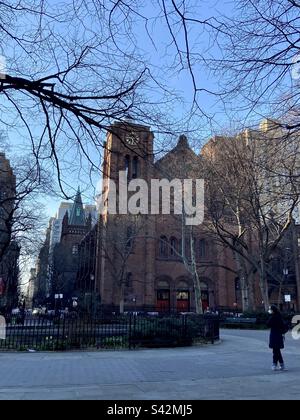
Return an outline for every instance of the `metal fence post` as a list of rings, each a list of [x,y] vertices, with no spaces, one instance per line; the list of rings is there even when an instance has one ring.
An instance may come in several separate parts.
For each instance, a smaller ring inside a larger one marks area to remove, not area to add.
[[[211,326],[210,324],[210,326],[212,338],[211,343],[214,344],[215,342],[214,326],[214,321],[212,318],[210,321]]]
[[[133,349],[132,348],[132,316],[130,313],[129,320],[129,329],[128,338],[129,350]]]

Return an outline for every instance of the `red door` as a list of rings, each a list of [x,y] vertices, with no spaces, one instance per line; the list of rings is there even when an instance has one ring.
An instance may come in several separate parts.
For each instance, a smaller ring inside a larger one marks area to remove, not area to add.
[[[209,307],[209,295],[208,291],[203,291],[202,294],[202,306],[204,313]]]
[[[179,291],[181,292],[177,292],[177,312],[189,312],[190,310],[190,297],[189,292],[185,292]]]
[[[159,290],[157,293],[157,306],[156,310],[159,312],[170,312],[170,291],[168,290]]]

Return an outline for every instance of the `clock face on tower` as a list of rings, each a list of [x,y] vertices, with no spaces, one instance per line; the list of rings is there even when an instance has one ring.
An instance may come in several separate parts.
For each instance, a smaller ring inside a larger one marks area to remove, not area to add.
[[[125,138],[126,143],[131,146],[136,146],[139,142],[139,137],[137,133],[131,132],[127,134]]]

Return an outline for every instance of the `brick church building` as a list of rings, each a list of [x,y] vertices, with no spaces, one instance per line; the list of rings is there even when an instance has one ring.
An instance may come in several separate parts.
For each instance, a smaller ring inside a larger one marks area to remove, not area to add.
[[[240,306],[237,277],[235,273],[235,264],[230,250],[222,248],[207,234],[201,225],[194,227],[192,232],[182,226],[182,217],[174,214],[146,215],[112,215],[105,209],[98,227],[97,255],[95,270],[95,291],[100,294],[103,307],[108,309],[161,311],[182,312],[195,311],[195,287],[191,268],[192,251],[201,285],[201,301],[203,308],[230,307]],[[181,136],[176,147],[159,160],[155,162],[154,147],[154,135],[148,127],[132,123],[116,123],[110,129],[107,138],[103,170],[103,195],[108,199],[113,183],[117,186],[117,198],[119,192],[118,188],[120,171],[125,172],[128,180],[143,179],[150,185],[151,179],[203,179],[203,156],[197,154],[191,149],[185,136]],[[191,249],[191,237],[194,242]]]
[[[70,215],[68,210],[63,218],[61,238],[59,243],[55,245],[53,253],[53,260],[51,270],[51,296],[59,295],[63,295],[63,302],[66,307],[71,303],[75,293],[77,275],[79,267],[79,250],[80,244],[85,236],[92,230],[92,218],[90,214],[87,218],[83,205],[80,190],[78,190],[75,200],[71,208]]]

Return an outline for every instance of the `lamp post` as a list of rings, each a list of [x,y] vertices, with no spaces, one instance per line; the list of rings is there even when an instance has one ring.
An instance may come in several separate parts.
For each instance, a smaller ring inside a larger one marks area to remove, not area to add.
[[[95,288],[94,285],[95,287],[94,283],[95,279],[95,275],[91,273],[90,276],[90,311],[92,315],[93,311],[94,308],[92,307],[94,306],[93,303],[93,292]]]
[[[135,296],[132,300],[135,305],[135,312],[137,312],[137,299]]]
[[[78,306],[78,299],[77,297],[73,297],[72,300],[72,306],[73,310],[76,310]]]
[[[57,314],[58,309],[57,308],[58,305],[57,304],[59,300],[59,309],[61,309],[61,301],[63,300],[64,296],[63,294],[55,294],[55,313]]]
[[[287,283],[289,272],[290,271],[286,268],[283,269],[284,283],[284,288]],[[287,300],[287,295],[288,294],[284,293],[284,303],[289,305],[290,301]],[[281,292],[282,294],[282,291]]]

